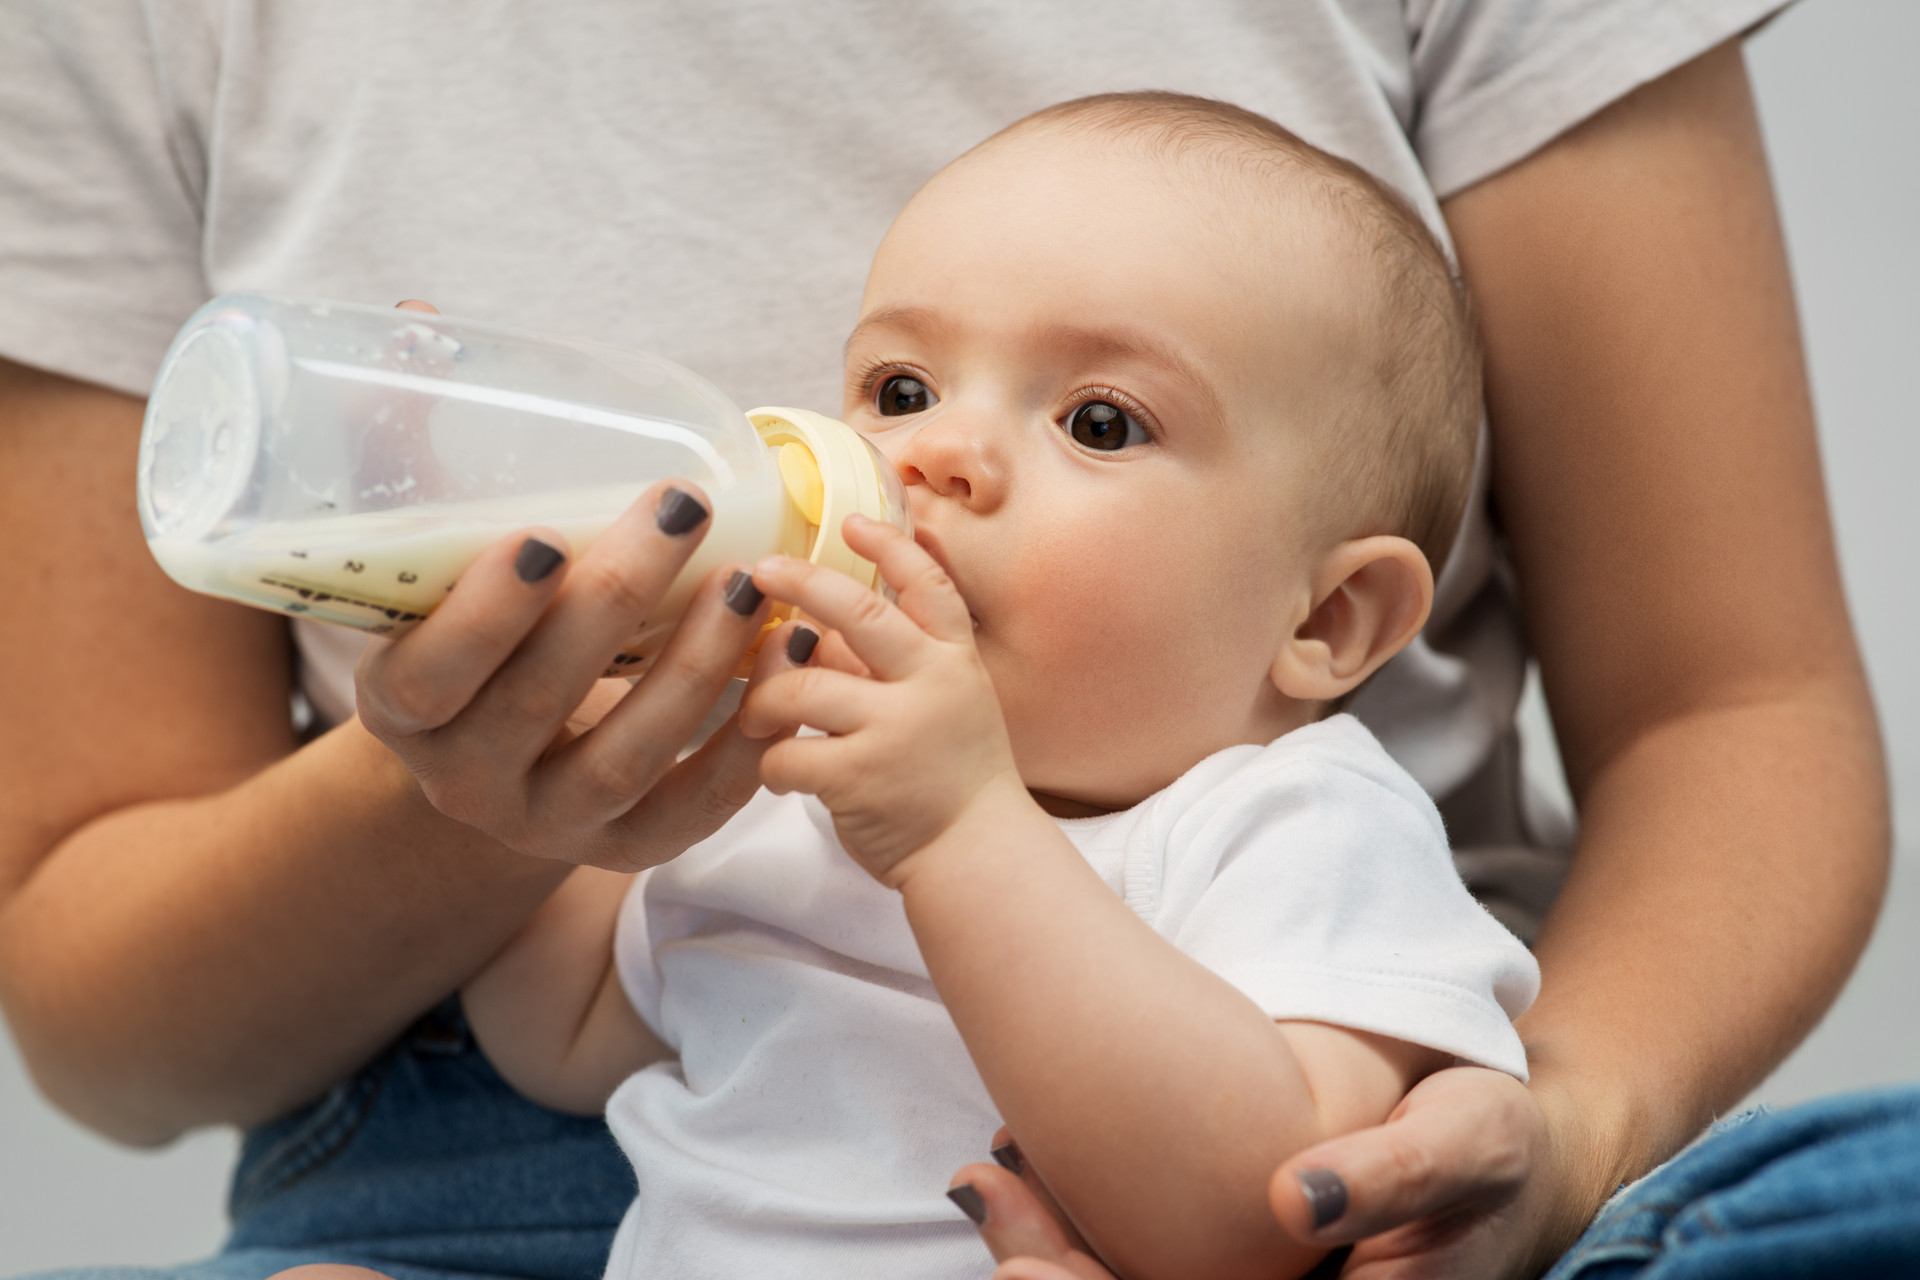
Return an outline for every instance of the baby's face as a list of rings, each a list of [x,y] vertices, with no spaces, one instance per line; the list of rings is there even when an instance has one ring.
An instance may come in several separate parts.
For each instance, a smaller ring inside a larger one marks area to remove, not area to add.
[[[976,621],[978,645],[1003,706],[1024,780],[1043,795],[1102,809],[1137,803],[1216,749],[1269,740],[1309,719],[1314,709],[1282,696],[1268,677],[1277,653],[1311,611],[1316,566],[1339,538],[1337,512],[1315,477],[1339,403],[1358,388],[1359,317],[1340,285],[1355,278],[1343,236],[1307,202],[1235,199],[1229,179],[1198,180],[1125,144],[1101,146],[1039,132],[1000,144],[945,171],[904,210],[877,253],[848,352],[845,415],[896,463],[907,485],[918,540],[947,568]]]

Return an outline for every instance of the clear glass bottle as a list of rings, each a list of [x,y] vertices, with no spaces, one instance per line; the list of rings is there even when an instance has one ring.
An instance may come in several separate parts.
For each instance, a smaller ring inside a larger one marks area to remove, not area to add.
[[[689,478],[713,500],[712,524],[696,553],[620,658],[622,669],[637,673],[671,630],[693,589],[714,565],[780,552],[813,559],[879,589],[875,567],[849,551],[839,537],[840,520],[854,511],[912,530],[894,468],[859,433],[817,413],[773,407],[744,414],[705,379],[656,356],[423,313],[302,299],[230,294],[207,303],[184,326],[161,366],[148,404],[139,455],[138,506],[151,551],[169,575],[190,589],[306,618],[388,635],[403,633],[429,614],[483,547],[517,527],[540,524],[564,533],[577,555],[648,486],[664,478]]]

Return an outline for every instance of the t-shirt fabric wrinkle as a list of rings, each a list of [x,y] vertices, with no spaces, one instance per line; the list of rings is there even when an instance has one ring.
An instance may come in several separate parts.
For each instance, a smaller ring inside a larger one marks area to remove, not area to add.
[[[636,879],[622,908],[614,954],[619,975],[638,1013],[679,1056],[630,1078],[609,1102],[608,1123],[634,1165],[640,1192],[616,1239],[609,1276],[979,1276],[987,1261],[983,1245],[943,1196],[953,1170],[982,1157],[1000,1120],[921,958],[898,895],[875,881],[840,848],[828,812],[813,798],[762,793],[714,837]],[[1539,971],[1527,949],[1470,896],[1454,870],[1434,803],[1354,717],[1341,714],[1267,744],[1222,750],[1131,810],[1057,824],[1111,890],[1164,939],[1226,980],[1274,1019],[1325,1022],[1413,1042],[1526,1078],[1525,1054],[1511,1022],[1536,995]]]
[[[449,313],[655,351],[707,375],[740,404],[786,403],[839,412],[839,344],[855,318],[866,266],[889,220],[928,176],[967,147],[1032,110],[1085,93],[1158,87],[1223,98],[1260,112],[1392,183],[1444,234],[1437,201],[1516,162],[1604,105],[1781,9],[1785,0],[1121,0],[1099,5],[1033,0],[882,6],[843,0],[794,7],[759,1],[496,4],[268,0],[20,0],[0,15],[0,356],[143,395],[172,334],[194,308],[216,293],[251,290],[385,304],[424,296]],[[1556,840],[1523,806],[1512,727],[1527,661],[1516,603],[1486,511],[1484,446],[1478,494],[1443,572],[1429,628],[1351,706],[1435,799],[1471,795],[1449,809],[1456,848],[1502,847],[1487,868]],[[351,716],[358,635],[296,622],[303,692],[326,724]],[[1524,932],[1538,911],[1503,916]]]

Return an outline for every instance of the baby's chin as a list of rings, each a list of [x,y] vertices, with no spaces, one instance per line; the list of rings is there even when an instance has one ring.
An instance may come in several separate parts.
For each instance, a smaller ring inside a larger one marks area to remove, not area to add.
[[[1177,762],[1157,761],[1143,770],[1137,744],[1116,744],[1112,751],[1102,750],[1069,756],[1056,747],[1045,747],[1036,752],[1022,750],[1016,730],[1015,753],[1017,763],[1038,757],[1041,763],[1032,768],[1021,767],[1022,780],[1037,803],[1052,816],[1064,818],[1090,817],[1130,808],[1172,783],[1199,759],[1175,766]],[[1125,776],[1115,776],[1114,766],[1123,760],[1135,762]],[[1127,755],[1129,745],[1136,748],[1132,756]]]
[[[1095,805],[1030,788],[1030,794],[1043,811],[1056,818],[1068,819],[1100,816],[1131,805]]]

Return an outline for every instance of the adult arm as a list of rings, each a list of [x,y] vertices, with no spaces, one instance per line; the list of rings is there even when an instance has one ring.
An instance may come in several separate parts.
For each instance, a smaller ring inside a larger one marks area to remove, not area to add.
[[[1572,873],[1537,942],[1543,992],[1519,1025],[1529,1049],[1536,1114],[1443,1071],[1416,1091],[1400,1122],[1303,1154],[1274,1180],[1276,1209],[1303,1232],[1308,1216],[1292,1171],[1325,1164],[1347,1176],[1353,1207],[1327,1239],[1349,1239],[1447,1209],[1473,1208],[1444,1228],[1433,1217],[1359,1247],[1355,1261],[1415,1255],[1428,1275],[1529,1274],[1565,1246],[1612,1189],[1664,1160],[1763,1079],[1825,1011],[1866,942],[1883,890],[1890,829],[1878,728],[1842,595],[1784,246],[1738,42],[1719,47],[1622,100],[1523,163],[1451,198],[1444,206],[1485,333],[1496,508],[1510,540],[1525,612],[1582,825]],[[1388,1263],[1348,1274],[1401,1275]]]
[[[1272,1178],[1274,1210],[1295,1236],[1327,1244],[1361,1240],[1342,1275],[1367,1279],[1533,1275],[1566,1246],[1613,1189],[1665,1159],[1762,1080],[1825,1011],[1865,943],[1883,891],[1890,832],[1878,728],[1842,596],[1784,247],[1743,59],[1735,41],[1638,90],[1520,164],[1449,199],[1444,206],[1485,333],[1496,505],[1508,538],[1582,828],[1571,876],[1537,940],[1543,992],[1519,1025],[1530,1051],[1531,1086],[1473,1068],[1442,1071],[1419,1084],[1388,1123],[1300,1152]],[[987,1236],[1007,1280],[1065,1280],[1097,1274],[1010,1178],[976,1166],[967,1171],[988,1196]],[[1348,1191],[1345,1212],[1317,1234],[1297,1174],[1316,1167],[1340,1174]]]
[[[34,1078],[51,1099],[87,1124],[126,1142],[159,1143],[199,1123],[261,1121],[305,1100],[345,1075],[483,963],[566,875],[565,865],[527,858],[437,811],[395,756],[352,720],[298,751],[289,727],[290,648],[286,624],[271,615],[195,596],[166,580],[144,548],[131,496],[141,402],[110,391],[0,361],[0,599],[0,772],[0,1002]],[[725,681],[754,624],[725,609],[708,589],[682,626],[712,643],[680,648],[681,666],[653,687],[657,751],[602,782],[643,794]],[[752,790],[757,748],[744,744],[681,776],[678,808],[654,835],[664,848],[699,838]],[[645,606],[648,581],[685,551],[589,560],[539,583],[542,604],[574,580],[574,599],[598,592],[598,611]],[[464,588],[504,601],[521,589],[504,546]],[[549,654],[564,683],[592,677],[606,658],[571,650]],[[392,651],[460,641],[424,626]],[[472,732],[448,742],[485,749]],[[515,685],[488,687],[514,701]]]

